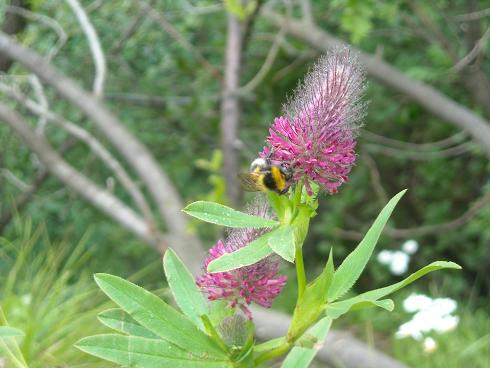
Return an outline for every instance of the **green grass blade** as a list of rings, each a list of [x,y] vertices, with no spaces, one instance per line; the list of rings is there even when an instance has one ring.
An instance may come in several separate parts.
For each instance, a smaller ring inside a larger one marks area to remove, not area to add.
[[[6,338],[21,337],[25,336],[25,333],[21,330],[20,329],[8,326],[0,326],[0,339],[2,338]]]

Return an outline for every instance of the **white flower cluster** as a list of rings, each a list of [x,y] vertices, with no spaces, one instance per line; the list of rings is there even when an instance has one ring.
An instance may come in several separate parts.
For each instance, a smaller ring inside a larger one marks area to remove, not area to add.
[[[419,245],[418,245],[417,241],[412,239],[413,240],[408,240],[402,245],[401,250],[392,251],[390,250],[383,250],[378,254],[377,258],[379,263],[389,266],[391,273],[398,276],[406,273],[408,269],[408,265],[410,260],[410,256],[414,254],[418,249]]]
[[[395,335],[397,338],[410,337],[420,341],[424,338],[423,344],[425,351],[430,352],[434,351],[437,347],[435,340],[430,337],[424,337],[424,335],[432,331],[439,333],[443,333],[455,329],[459,322],[459,317],[451,314],[457,309],[457,304],[455,300],[448,298],[438,298],[434,299],[422,294],[412,294],[404,301],[403,305],[405,310],[410,313],[415,313],[411,320],[401,325]]]

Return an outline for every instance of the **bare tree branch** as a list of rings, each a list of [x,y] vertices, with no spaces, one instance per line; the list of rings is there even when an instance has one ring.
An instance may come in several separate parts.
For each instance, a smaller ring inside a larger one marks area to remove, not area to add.
[[[485,17],[490,16],[490,8],[485,8],[487,9],[484,9],[469,13],[460,15],[454,17],[455,20],[462,22],[469,21],[478,20]]]
[[[40,106],[44,110],[49,110],[49,104],[45,94],[44,89],[38,78],[34,75],[30,75],[28,79],[31,86]],[[44,116],[39,116],[37,127],[36,129],[36,133],[43,135],[47,122],[47,118]],[[5,87],[7,85],[1,84]]]
[[[95,76],[93,86],[93,91],[95,96],[100,97],[103,95],[106,76],[106,60],[96,31],[89,19],[86,13],[78,1],[79,0],[66,0],[69,5],[72,9],[87,39],[94,62],[95,70]]]
[[[187,229],[187,219],[180,210],[184,207],[179,195],[169,179],[161,169],[147,148],[128,131],[107,109],[99,100],[79,87],[71,80],[65,77],[51,66],[48,62],[32,51],[23,47],[4,34],[0,32],[0,52],[19,62],[36,74],[42,80],[53,87],[63,97],[82,110],[122,155],[146,185],[166,223],[168,231],[166,235],[168,243],[172,245],[184,261],[193,272],[199,272],[204,253],[199,240],[195,235],[189,233]]]
[[[404,150],[432,151],[439,149],[444,149],[464,141],[467,136],[467,132],[461,131],[447,138],[438,141],[421,143],[406,142],[383,136],[372,132],[362,128],[362,137],[370,142],[371,142]]]
[[[389,202],[389,198],[381,182],[381,176],[377,165],[375,161],[369,153],[363,152],[362,156],[364,161],[367,165],[370,172],[371,182],[372,186],[376,193],[381,206],[383,207]]]
[[[300,2],[302,13],[303,20],[307,23],[312,24],[314,23],[314,18],[311,6],[311,4],[310,0],[300,0]]]
[[[368,143],[364,145],[367,150],[374,153],[380,153],[386,156],[419,161],[428,161],[439,158],[444,158],[462,155],[473,150],[475,143],[471,142],[465,142],[458,145],[446,149],[431,151],[423,151],[404,149],[390,147],[383,145]]]
[[[410,79],[382,60],[357,50],[361,60],[369,74],[370,74],[381,82],[393,88],[406,94],[427,110],[436,116],[468,132],[476,142],[482,146],[489,158],[490,156],[490,123],[470,110],[447,97],[432,87],[415,80]],[[293,19],[289,19],[276,13],[269,9],[264,8],[261,13],[278,27],[285,26],[286,32],[305,41],[314,47],[323,50],[327,50],[332,47],[345,44],[343,42],[317,27]]]
[[[459,60],[451,69],[452,71],[459,72],[475,60],[487,42],[490,38],[490,28],[489,26],[480,39],[476,42],[474,46],[469,53]]]
[[[177,105],[184,105],[189,103],[192,101],[192,97],[188,96],[174,96],[167,98],[155,95],[149,95],[133,93],[125,93],[107,92],[104,97],[107,100],[124,102],[126,104],[130,104],[138,106],[153,108],[158,109],[163,109],[167,108],[168,104]]]
[[[122,34],[114,43],[110,49],[109,54],[118,54],[122,50],[129,39],[135,34],[146,18],[149,10],[148,8],[142,8],[126,28]],[[148,4],[152,6],[154,1],[152,1]]]
[[[242,38],[243,26],[239,19],[233,14],[228,11],[227,18],[227,41],[226,46],[224,82],[221,106],[221,122],[220,126],[224,161],[224,174],[227,185],[227,194],[229,199],[232,204],[237,204],[239,196],[239,187],[237,177],[238,157],[237,159],[236,144],[240,115],[240,105],[238,92],[240,84],[240,74],[242,50]]]
[[[39,158],[48,170],[70,188],[75,191],[96,207],[154,247],[161,250],[162,245],[162,238],[131,209],[110,193],[97,185],[81,174],[71,166],[57,153],[49,145],[42,136],[36,134],[22,118],[19,114],[0,103],[0,118],[6,122],[26,143]]]

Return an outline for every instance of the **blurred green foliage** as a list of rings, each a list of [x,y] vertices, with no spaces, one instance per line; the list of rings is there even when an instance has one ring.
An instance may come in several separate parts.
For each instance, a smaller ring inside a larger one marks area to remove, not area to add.
[[[0,238],[1,251],[0,256],[0,302],[3,314],[10,325],[21,329],[25,334],[20,343],[20,349],[25,360],[30,367],[39,367],[69,365],[99,367],[100,363],[94,359],[89,359],[72,346],[76,341],[87,334],[93,333],[101,330],[93,323],[104,304],[108,304],[100,294],[93,283],[91,275],[85,267],[90,256],[87,245],[87,239],[81,239],[78,244],[68,243],[52,243],[45,227],[41,226],[34,228],[31,221],[22,221],[17,218],[12,226],[16,229],[10,233],[10,240]]]
[[[224,203],[225,182],[220,174],[219,105],[221,82],[196,56],[196,50],[218,71],[222,71],[226,38],[226,18],[222,3],[213,1],[153,1],[154,6],[193,48],[172,37],[148,16],[143,16],[136,30],[119,49],[114,48],[142,10],[134,1],[97,1],[83,0],[100,38],[108,60],[106,102],[130,130],[147,145],[171,178],[186,202],[208,198]],[[357,243],[345,238],[338,229],[364,232],[382,207],[373,184],[374,168],[365,157],[369,155],[379,171],[380,181],[388,198],[403,188],[409,189],[390,223],[392,227],[406,228],[447,222],[462,215],[476,199],[490,191],[490,164],[482,149],[475,144],[462,154],[444,157],[430,153],[441,150],[434,146],[422,149],[404,145],[390,154],[383,150],[385,145],[368,134],[361,134],[358,146],[359,157],[350,179],[336,196],[324,196],[305,248],[306,264],[310,270],[325,262],[331,245],[339,262]],[[311,1],[317,25],[369,53],[375,53],[409,77],[425,82],[480,115],[483,111],[465,82],[466,72],[454,73],[449,70],[456,62],[426,24],[432,24],[461,58],[468,53],[469,23],[459,21],[454,17],[472,11],[471,1],[387,1],[336,0],[329,2]],[[159,255],[99,213],[53,178],[49,178],[20,214],[38,224],[45,223],[53,243],[74,244],[89,230],[92,256],[86,266],[92,271],[102,271],[126,277],[159,259]],[[487,274],[490,267],[490,210],[489,205],[461,227],[415,238],[421,247],[410,262],[411,271],[438,258],[462,264],[463,272],[432,274],[425,291],[433,294],[444,289],[445,295],[468,302],[470,310],[488,305],[490,282]],[[300,41],[286,37],[269,73],[259,87],[242,98],[242,115],[239,135],[241,170],[245,170],[262,146],[272,119],[281,113],[281,106],[319,53]],[[369,79],[368,98],[371,102],[365,124],[366,131],[402,142],[423,143],[439,141],[460,133],[456,128],[433,116],[405,96]],[[67,42],[52,62],[90,90],[93,77],[93,66],[86,39],[70,9],[64,2],[32,1],[33,10],[56,19],[68,35]],[[29,150],[4,124],[0,124],[0,167],[6,168],[24,183],[30,183],[39,166]],[[278,30],[260,16],[253,24],[242,59],[242,86],[259,71]],[[85,146],[77,143],[64,157],[102,186],[113,176]],[[46,55],[57,40],[52,30],[36,21],[32,21],[18,39]],[[397,281],[386,268],[373,261],[359,282],[358,292]],[[46,89],[51,109],[80,124],[104,141],[80,112]],[[447,350],[465,339],[468,348],[471,328],[476,327],[475,338],[485,333],[477,327],[490,320],[482,311],[473,317],[469,311],[460,324],[467,335],[448,337]],[[2,174],[0,178],[0,213],[11,210],[13,200],[22,191]],[[66,133],[48,124],[46,135],[54,146],[59,147],[67,138]],[[212,246],[221,229],[196,226],[206,246]],[[22,91],[30,91],[24,72],[17,64],[9,71]],[[378,249],[399,249],[404,240],[382,236]],[[489,47],[482,49],[478,64],[485,75],[490,75]],[[132,95],[158,96],[160,103],[143,105],[131,99]],[[286,291],[276,306],[286,310],[292,295]],[[404,340],[394,347],[399,358],[419,367],[402,354]],[[12,242],[16,236],[13,222],[2,236]],[[490,24],[490,17],[478,20],[481,35]],[[158,272],[144,276],[145,283],[153,283],[161,276]],[[122,188],[116,183],[113,193],[130,202]],[[300,14],[299,3],[292,1],[293,14]],[[411,159],[406,150],[419,152],[418,159]],[[467,141],[463,135],[457,135],[454,145]],[[411,356],[416,356],[414,344]]]

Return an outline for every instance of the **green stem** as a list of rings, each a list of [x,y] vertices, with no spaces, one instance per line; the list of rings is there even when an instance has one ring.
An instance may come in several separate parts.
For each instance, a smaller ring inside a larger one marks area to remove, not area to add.
[[[295,257],[295,261],[297,277],[298,289],[298,291],[297,306],[303,295],[306,285],[306,278],[304,266],[303,255],[301,246],[296,248]]]
[[[260,355],[255,359],[255,365],[257,366],[262,363],[267,361],[281,356],[285,354],[290,350],[291,346],[291,344],[284,344],[272,350],[267,351]]]

